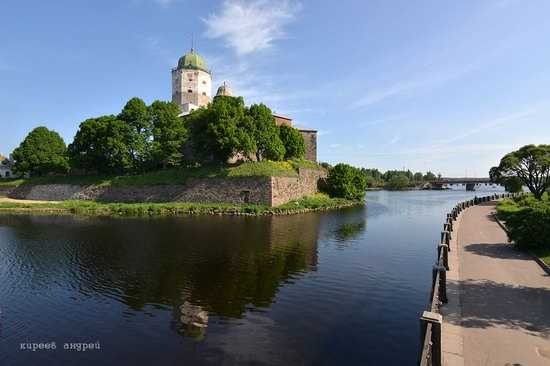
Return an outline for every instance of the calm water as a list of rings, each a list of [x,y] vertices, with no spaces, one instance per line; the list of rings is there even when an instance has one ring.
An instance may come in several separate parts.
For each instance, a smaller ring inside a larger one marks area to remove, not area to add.
[[[205,217],[119,218],[105,217],[0,215],[0,365],[173,365],[413,365],[417,359],[419,315],[427,303],[436,247],[446,212],[458,202],[484,193],[459,191],[413,191],[409,192],[368,192],[368,205],[337,211],[281,217]],[[65,342],[98,342],[101,348],[84,352],[62,349]],[[22,342],[56,342],[57,350],[19,350]],[[191,320],[199,313],[208,316],[206,328],[196,327]]]

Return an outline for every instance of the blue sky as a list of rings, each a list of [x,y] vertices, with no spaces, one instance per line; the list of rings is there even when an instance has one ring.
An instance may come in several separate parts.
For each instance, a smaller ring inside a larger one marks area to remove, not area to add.
[[[319,160],[333,163],[344,161],[358,166],[440,172],[445,176],[488,176],[487,171],[507,152],[529,143],[550,143],[550,3],[546,0],[455,1],[359,0],[326,1],[260,0],[191,1],[187,0],[0,1],[0,151],[7,153],[14,149],[32,128],[42,124],[59,132],[70,144],[80,122],[90,117],[118,113],[127,100],[136,95],[148,102],[171,99],[171,69],[189,48],[188,34],[193,31],[196,51],[204,57],[214,76],[214,89],[225,80],[248,104],[262,101],[278,113],[292,117],[297,124],[319,130]]]

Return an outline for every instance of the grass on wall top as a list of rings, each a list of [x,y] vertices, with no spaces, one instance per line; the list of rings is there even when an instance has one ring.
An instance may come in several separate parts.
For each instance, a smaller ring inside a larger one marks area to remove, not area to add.
[[[279,176],[298,177],[297,168],[303,168],[316,169],[321,167],[317,163],[300,160],[293,160],[284,162],[263,161],[237,164],[189,166],[183,168],[159,170],[135,175],[78,175],[56,176],[33,177],[26,179],[6,179],[0,180],[0,186],[9,186],[49,184],[68,184],[85,186],[89,185],[112,186],[133,186],[156,185],[180,185],[190,178],[226,178],[272,176]]]

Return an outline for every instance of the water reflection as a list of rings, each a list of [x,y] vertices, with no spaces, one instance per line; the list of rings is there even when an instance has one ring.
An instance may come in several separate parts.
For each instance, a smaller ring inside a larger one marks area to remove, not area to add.
[[[416,363],[418,348],[418,316],[426,306],[433,263],[444,217],[456,203],[486,192],[443,191],[368,192],[368,205],[333,211],[281,217],[217,217],[129,218],[62,216],[0,216],[0,305],[2,309],[0,344],[0,364],[19,365],[128,365],[133,364],[252,365],[356,365],[403,365]],[[101,341],[102,352],[71,353],[62,351],[27,353],[18,350],[19,342],[46,341]]]
[[[337,215],[315,213],[291,216],[249,218],[235,217],[132,218],[60,216],[0,215],[0,253],[7,283],[0,287],[0,296],[12,298],[18,293],[30,290],[34,292],[33,302],[45,308],[56,303],[48,291],[54,288],[63,288],[73,300],[98,299],[106,305],[116,301],[128,307],[121,315],[129,323],[136,321],[136,315],[158,316],[158,311],[170,311],[172,319],[168,327],[174,332],[198,340],[203,340],[212,322],[222,324],[232,319],[241,319],[246,312],[264,312],[273,302],[280,286],[294,283],[306,273],[316,271],[318,267],[318,242],[320,236],[328,236],[341,243],[351,240],[365,230],[365,208],[359,207]],[[90,308],[67,307],[73,319],[94,318]]]

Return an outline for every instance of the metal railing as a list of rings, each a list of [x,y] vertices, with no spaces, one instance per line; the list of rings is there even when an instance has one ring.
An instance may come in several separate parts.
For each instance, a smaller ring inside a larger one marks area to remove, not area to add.
[[[448,254],[451,250],[450,244],[452,239],[454,222],[456,222],[461,212],[466,209],[479,204],[495,200],[514,197],[519,194],[504,193],[506,194],[494,194],[489,196],[477,197],[470,200],[458,203],[447,216],[441,234],[441,239],[437,248],[438,252],[437,260],[432,269],[432,283],[430,296],[428,310],[424,311],[420,319],[420,359],[418,363],[421,366],[440,366],[442,363],[442,330],[443,318],[440,312],[441,305],[448,302],[447,296],[446,273],[449,269],[449,259]]]

